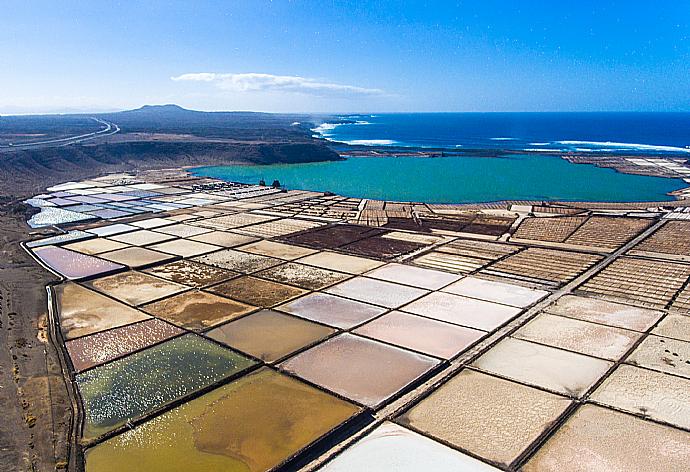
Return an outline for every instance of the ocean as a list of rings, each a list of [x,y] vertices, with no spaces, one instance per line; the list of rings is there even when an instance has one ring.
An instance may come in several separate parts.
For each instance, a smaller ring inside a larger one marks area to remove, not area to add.
[[[286,165],[207,167],[194,169],[196,175],[249,183],[278,180],[288,188],[330,192],[350,197],[433,203],[465,203],[504,200],[623,201],[666,201],[674,199],[667,193],[688,186],[683,180],[625,174],[587,164],[573,164],[553,155],[545,155],[544,150],[597,152],[606,155],[662,156],[682,160],[690,157],[690,113],[423,113],[408,114],[344,115],[323,120],[312,129],[316,136],[331,141],[336,148],[345,149],[340,143],[368,146],[460,150],[508,150],[520,152],[491,158],[471,155],[436,157],[350,157],[345,161]]]
[[[530,152],[540,152],[546,150],[631,153],[648,155],[675,154],[679,157],[690,155],[690,113],[420,113],[410,114],[346,115],[325,120],[313,129],[316,136],[333,141],[356,145],[397,146],[454,149],[458,148],[523,150]]]

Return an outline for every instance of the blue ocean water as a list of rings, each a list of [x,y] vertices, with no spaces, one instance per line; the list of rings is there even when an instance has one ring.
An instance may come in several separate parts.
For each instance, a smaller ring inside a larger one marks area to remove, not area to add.
[[[690,113],[417,113],[410,114],[346,115],[324,120],[313,130],[315,135],[332,141],[364,145],[439,147],[450,149],[462,147],[472,149],[504,149],[537,152],[545,150],[612,152],[656,155],[661,154],[690,155]]]
[[[673,200],[667,193],[687,186],[682,180],[622,174],[614,170],[583,164],[572,164],[557,156],[544,154],[542,150],[591,151],[604,155],[621,154],[628,156],[662,155],[674,159],[690,159],[690,113],[437,113],[417,114],[349,115],[329,118],[313,129],[316,135],[334,142],[334,146],[344,148],[339,142],[373,146],[443,148],[449,150],[512,150],[520,153],[488,158],[472,155],[437,157],[351,157],[344,161],[307,164],[213,167],[197,168],[194,174],[248,183],[278,180],[288,188],[331,192],[352,197],[435,203],[458,203],[509,200],[630,201],[652,201]]]

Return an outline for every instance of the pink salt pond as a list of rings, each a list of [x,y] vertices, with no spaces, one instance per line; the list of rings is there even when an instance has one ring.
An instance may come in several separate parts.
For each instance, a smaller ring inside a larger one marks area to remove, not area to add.
[[[41,261],[53,270],[66,278],[73,280],[87,278],[124,269],[122,265],[84,254],[79,253],[55,246],[47,246],[34,249],[34,252]]]

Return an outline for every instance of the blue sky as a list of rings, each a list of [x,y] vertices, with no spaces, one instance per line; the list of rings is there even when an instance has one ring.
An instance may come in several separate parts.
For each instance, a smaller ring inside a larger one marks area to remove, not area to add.
[[[504,1],[476,0],[471,2],[371,1],[265,1],[261,0],[108,2],[78,1],[4,0],[0,17],[0,113],[11,113],[112,110],[136,107],[146,104],[175,103],[193,109],[313,112],[457,111],[588,111],[605,110],[690,111],[690,1]]]

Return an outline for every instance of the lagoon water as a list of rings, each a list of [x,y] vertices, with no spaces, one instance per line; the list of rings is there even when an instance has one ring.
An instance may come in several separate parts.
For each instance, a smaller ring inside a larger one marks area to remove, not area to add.
[[[374,157],[349,158],[343,161],[300,164],[253,166],[249,165],[195,168],[193,174],[231,181],[256,184],[262,179],[269,184],[277,179],[286,188],[330,192],[350,197],[433,203],[459,203],[504,200],[630,201],[657,201],[674,199],[666,193],[685,187],[683,180],[623,174],[616,171],[585,164],[572,164],[558,157],[530,154],[496,158],[464,157]]]

